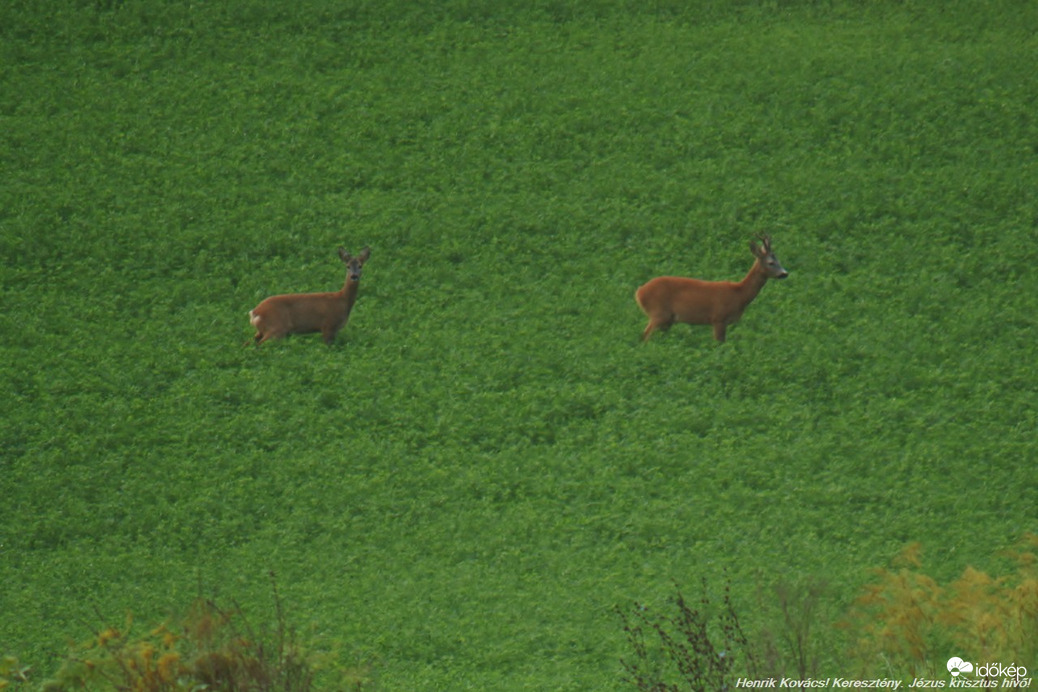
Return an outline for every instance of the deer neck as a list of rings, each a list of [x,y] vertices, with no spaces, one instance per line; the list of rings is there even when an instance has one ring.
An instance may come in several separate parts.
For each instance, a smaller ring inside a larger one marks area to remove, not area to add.
[[[339,294],[342,298],[348,311],[353,305],[357,296],[359,288],[359,280],[352,280],[347,276],[343,287]]]
[[[759,261],[755,262],[745,277],[735,285],[737,291],[740,295],[745,305],[752,301],[760,292],[767,280],[767,276]]]

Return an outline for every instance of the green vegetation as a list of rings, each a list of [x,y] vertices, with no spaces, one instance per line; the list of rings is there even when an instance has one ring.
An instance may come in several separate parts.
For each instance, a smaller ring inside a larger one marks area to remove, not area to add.
[[[1038,528],[1036,365],[1038,170],[1038,10],[1026,0],[922,2],[652,2],[539,0],[509,8],[467,0],[440,3],[108,0],[41,3],[13,0],[0,6],[0,577],[0,651],[38,681],[57,670],[69,640],[84,641],[96,616],[156,623],[197,595],[199,582],[259,621],[269,610],[268,571],[277,571],[286,608],[307,632],[338,645],[346,661],[368,661],[384,689],[606,689],[620,685],[626,640],[614,610],[635,601],[659,607],[674,590],[731,582],[731,601],[747,634],[769,625],[752,607],[757,589],[819,577],[845,611],[875,566],[914,540],[929,548],[929,576],[946,584],[970,566],[991,574],[991,554]],[[643,346],[634,288],[657,274],[740,279],[752,263],[746,241],[766,231],[791,278],[767,286],[720,347],[705,328],[676,327]],[[313,335],[251,347],[247,311],[269,294],[340,288],[337,246],[373,248],[350,321],[331,349]],[[839,658],[819,665],[850,675]]]

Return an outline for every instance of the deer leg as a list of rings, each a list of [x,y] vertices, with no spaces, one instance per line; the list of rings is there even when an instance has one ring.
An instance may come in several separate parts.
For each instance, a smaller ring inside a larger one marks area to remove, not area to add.
[[[260,332],[258,331],[254,338],[256,345],[258,346],[269,340],[282,338],[285,336],[285,332],[278,330],[271,330],[266,332]]]
[[[715,340],[721,343],[724,343],[726,339],[726,325],[723,323],[715,323],[713,326],[713,333]]]
[[[671,326],[672,322],[667,320],[663,320],[652,318],[651,317],[649,322],[643,333],[642,338],[643,342],[647,341],[653,332],[657,330],[667,330]]]

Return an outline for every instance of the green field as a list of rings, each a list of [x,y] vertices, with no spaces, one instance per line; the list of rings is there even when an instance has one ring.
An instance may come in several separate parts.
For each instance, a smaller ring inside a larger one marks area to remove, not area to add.
[[[702,578],[718,592],[726,577],[747,629],[763,625],[755,593],[779,581],[825,578],[836,614],[905,543],[920,540],[935,578],[991,567],[992,555],[1038,527],[1038,365],[1038,5],[1028,1],[651,2],[539,0],[510,8],[469,0],[436,3],[243,0],[223,3],[146,0],[46,3],[11,0],[0,7],[0,653],[16,654],[42,680],[100,618],[157,622],[205,589],[263,618],[271,610],[270,570],[275,572],[289,619],[313,638],[337,644],[347,658],[372,661],[380,687],[391,690],[617,689],[625,641],[614,607],[665,603],[676,585],[694,595]],[[746,241],[766,231],[791,278],[769,284],[720,346],[705,327],[678,326],[643,345],[634,289],[657,274],[740,279],[753,262]],[[331,349],[311,334],[251,348],[247,312],[268,294],[338,289],[344,277],[336,246],[372,248],[352,318]],[[835,652],[825,666],[846,675]]]

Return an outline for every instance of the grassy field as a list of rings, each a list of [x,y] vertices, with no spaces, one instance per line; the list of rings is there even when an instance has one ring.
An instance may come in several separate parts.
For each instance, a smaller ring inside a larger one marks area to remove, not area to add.
[[[922,541],[936,577],[989,566],[992,554],[1038,526],[1035,330],[1038,312],[1038,10],[1032,2],[535,2],[514,10],[473,2],[81,2],[52,7],[14,0],[0,9],[0,388],[0,653],[15,653],[45,678],[65,651],[103,617],[155,622],[205,588],[261,616],[272,608],[268,571],[275,570],[290,619],[316,639],[338,643],[347,658],[373,660],[381,687],[394,690],[616,689],[625,639],[613,609],[637,601],[663,603],[677,585],[694,593],[701,578],[720,591],[727,570],[737,610],[758,628],[757,587],[821,576],[839,613],[869,575],[909,541]],[[677,327],[642,346],[634,288],[657,274],[740,279],[752,263],[746,241],[766,231],[791,278],[768,285],[721,346],[702,328]],[[271,293],[335,290],[343,281],[337,245],[372,248],[352,318],[332,349],[305,335],[251,349],[247,311]]]

